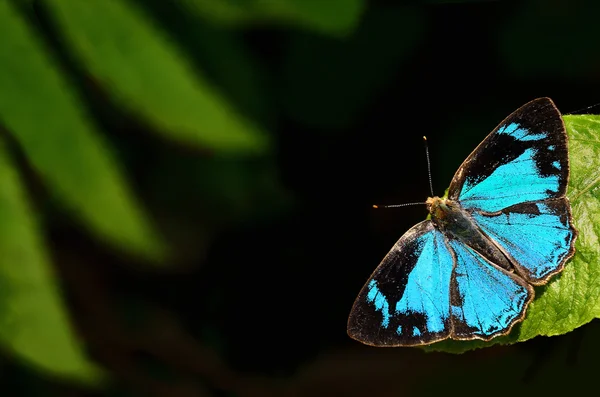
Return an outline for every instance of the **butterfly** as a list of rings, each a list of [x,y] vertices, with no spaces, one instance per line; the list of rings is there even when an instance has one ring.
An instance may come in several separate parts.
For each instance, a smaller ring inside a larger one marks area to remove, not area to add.
[[[574,254],[577,231],[573,225],[569,200],[565,195],[569,177],[568,138],[560,112],[550,98],[539,98],[524,105],[510,115],[484,139],[460,166],[452,180],[446,198],[430,197],[425,201],[431,218],[412,227],[398,240],[365,284],[355,301],[349,317],[347,330],[350,337],[368,345],[379,346],[412,346],[429,344],[446,339],[465,340],[487,340],[509,333],[514,325],[523,320],[528,306],[535,296],[533,286],[542,285],[562,270],[567,260]]]

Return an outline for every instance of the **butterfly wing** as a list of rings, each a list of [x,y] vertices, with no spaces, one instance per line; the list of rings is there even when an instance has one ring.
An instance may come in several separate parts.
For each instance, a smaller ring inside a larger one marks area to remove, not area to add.
[[[525,313],[525,309],[534,296],[533,288],[521,278],[490,262],[473,249],[458,240],[450,239],[449,243],[456,257],[456,267],[453,274],[451,287],[452,305],[452,338],[465,340],[472,339],[479,339],[488,340],[500,334],[508,333],[514,324],[520,321]]]
[[[515,111],[484,139],[459,168],[451,183],[448,195],[451,200],[459,201],[462,207],[471,213],[478,225],[499,247],[511,259],[520,275],[533,284],[543,284],[554,274],[561,270],[565,262],[574,252],[574,243],[577,233],[572,223],[569,200],[565,197],[569,173],[569,163],[566,131],[559,111],[549,98],[541,98],[530,102]]]
[[[573,255],[576,232],[571,222],[570,205],[566,197],[556,199],[539,202],[518,204],[503,210],[500,215],[488,216],[476,212],[472,214],[474,219],[482,230],[493,240],[512,261],[519,274],[534,285],[543,284],[553,275],[561,271],[567,259]]]
[[[348,320],[348,334],[353,338],[363,343],[376,346],[407,346],[424,344],[447,338],[450,334],[450,281],[454,265],[454,259],[443,234],[434,227],[432,221],[424,221],[414,226],[401,237],[374,272],[357,297]]]
[[[458,240],[447,238],[443,233],[436,229],[431,221],[424,221],[415,226],[402,236],[377,268],[358,295],[349,317],[348,332],[351,337],[363,343],[375,346],[412,346],[432,343],[451,337],[455,339],[488,339],[508,330],[522,318],[526,306],[533,297],[533,288],[519,277],[491,263],[474,250]]]
[[[549,98],[540,98],[526,104],[511,114],[491,133],[483,141],[467,158],[459,168],[452,181],[449,190],[449,199],[460,201],[463,208],[483,211],[492,213],[522,202],[537,201],[564,196],[568,181],[569,169],[566,132],[560,113]]]

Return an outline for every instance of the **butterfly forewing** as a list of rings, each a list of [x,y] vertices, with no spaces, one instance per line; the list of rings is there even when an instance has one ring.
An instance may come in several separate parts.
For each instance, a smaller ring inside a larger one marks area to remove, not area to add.
[[[359,294],[350,313],[348,324],[348,332],[351,337],[369,345],[382,346],[415,345],[423,344],[447,338],[450,333],[450,280],[454,264],[454,259],[443,234],[433,226],[432,221],[424,221],[415,226],[402,236],[376,269]]]
[[[459,168],[450,185],[448,196],[451,200],[459,201],[463,208],[483,211],[492,213],[522,202],[537,201],[564,196],[568,182],[569,168],[566,131],[559,111],[549,98],[540,98],[526,104],[510,115],[491,133],[482,142],[467,158]]]

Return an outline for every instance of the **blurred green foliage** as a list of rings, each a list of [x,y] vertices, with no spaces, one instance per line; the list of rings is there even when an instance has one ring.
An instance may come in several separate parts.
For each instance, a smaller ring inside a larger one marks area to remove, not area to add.
[[[124,108],[128,108],[171,138],[214,150],[218,153],[264,151],[267,143],[263,132],[240,117],[202,77],[198,71],[193,71],[187,60],[173,44],[158,30],[153,27],[136,7],[125,2],[108,2],[100,0],[77,2],[66,0],[50,0],[49,5],[69,43],[92,77],[107,90],[109,95]]]
[[[84,381],[96,381],[99,371],[82,356],[80,343],[71,330],[62,302],[57,282],[50,266],[50,259],[43,242],[38,220],[33,212],[14,163],[4,142],[0,146],[0,252],[2,256],[0,263],[0,341],[7,350],[54,373]]]
[[[234,108],[188,59],[184,50],[153,23],[140,4],[130,0],[76,2],[64,0],[0,2],[0,34],[2,41],[0,56],[0,120],[50,193],[80,222],[101,240],[157,265],[164,265],[170,256],[165,242],[133,192],[109,143],[101,134],[80,90],[76,88],[56,52],[48,46],[36,17],[40,11],[49,17],[61,49],[115,105],[135,116],[163,138],[209,151],[216,159],[201,162],[200,174],[216,178],[200,180],[200,188],[228,211],[234,211],[227,197],[242,197],[248,189],[245,174],[255,175],[267,189],[278,195],[273,176],[257,169],[241,156],[264,154],[269,150],[268,137],[264,130]],[[17,168],[3,143],[1,170],[2,194],[0,246],[2,275],[1,340],[13,353],[54,374],[81,379],[97,378],[97,371],[84,357],[69,324],[57,282],[52,274],[41,227],[18,176]],[[283,24],[293,23],[337,36],[349,33],[358,22],[363,6],[362,0],[329,2],[324,8],[319,1],[257,1],[237,4],[217,1],[181,1],[185,10],[211,20],[235,25],[260,22]],[[244,74],[242,57],[240,62],[218,66],[218,70],[238,70],[234,75]],[[219,46],[230,53],[225,57],[229,62],[237,56],[235,47]],[[244,81],[237,80],[230,89],[243,89]],[[227,36],[221,35],[221,43],[232,42]]]
[[[4,43],[3,57],[0,61],[3,94],[0,98],[0,112],[5,126],[19,143],[30,163],[59,198],[100,236],[133,251],[155,257],[165,256],[160,241],[134,198],[106,142],[98,133],[85,108],[80,105],[76,92],[61,73],[56,63],[26,25],[24,20],[4,2],[1,15]]]
[[[340,36],[351,32],[354,27],[358,24],[361,13],[365,5],[363,0],[330,0],[325,2],[320,0],[252,0],[230,1],[208,0],[177,0],[187,6],[192,11],[212,22],[227,24],[233,26],[263,23],[266,22],[284,26],[294,25],[308,28],[324,33]]]

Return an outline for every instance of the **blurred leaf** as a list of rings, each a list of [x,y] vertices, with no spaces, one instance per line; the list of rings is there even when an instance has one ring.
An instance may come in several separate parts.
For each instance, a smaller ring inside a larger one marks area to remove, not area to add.
[[[83,2],[64,0],[47,0],[67,40],[86,67],[89,73],[94,76],[120,105],[137,114],[158,128],[159,132],[170,138],[222,152],[261,152],[267,149],[267,139],[265,133],[235,112],[223,98],[204,79],[199,71],[193,70],[189,62],[161,31],[151,24],[147,17],[127,0],[90,0]]]
[[[523,77],[550,77],[563,76],[578,80],[585,74],[595,76],[600,66],[600,52],[592,49],[600,47],[600,25],[596,22],[600,11],[600,2],[588,1],[553,2],[551,7],[546,0],[530,0],[519,3],[519,7],[511,15],[500,34],[499,41],[500,58],[513,73]]]
[[[233,1],[213,0],[178,0],[194,10],[216,22],[234,24],[265,23],[295,24],[333,35],[343,35],[352,31],[358,23],[361,15],[365,7],[364,0],[248,0]]]
[[[423,25],[420,11],[412,8],[379,8],[367,13],[362,24],[354,35],[345,40],[325,39],[315,36],[297,34],[289,44],[284,67],[283,95],[288,114],[296,120],[312,126],[328,128],[342,128],[351,124],[394,76],[399,74],[400,64],[409,54],[420,36]]]
[[[156,259],[164,256],[164,248],[129,189],[107,146],[90,123],[76,96],[61,77],[52,59],[46,56],[45,50],[14,10],[5,2],[0,2],[0,35],[3,45],[0,58],[0,121],[17,139],[29,161],[51,191],[55,192],[62,202],[98,235],[128,251]]]
[[[247,45],[244,32],[231,30],[224,26],[216,26],[200,19],[195,15],[190,13],[185,9],[174,7],[172,3],[159,0],[154,0],[148,10],[152,12],[153,17],[157,18],[168,27],[174,38],[187,52],[195,65],[200,65],[207,79],[233,104],[262,125],[268,125],[272,118],[273,108],[267,90],[267,71],[260,61],[258,53],[252,51],[252,47]]]
[[[462,342],[454,341],[444,341],[424,348],[430,351],[442,351],[460,353],[475,348],[485,347],[497,344],[506,344],[524,341],[540,335],[549,336],[564,334],[589,322],[600,315],[600,225],[597,221],[600,217],[600,116],[590,115],[564,116],[569,138],[570,166],[571,170],[567,196],[571,201],[574,223],[579,232],[575,255],[567,264],[561,274],[554,278],[545,286],[536,288],[536,297],[527,310],[527,317],[510,335],[496,338],[489,342],[475,341]]]
[[[43,244],[38,225],[29,204],[15,167],[11,162],[3,141],[0,141],[0,339],[4,348],[37,367],[51,374],[89,382],[98,380],[100,373],[85,357],[71,327],[50,267],[48,255]],[[5,2],[0,7],[0,21],[4,22],[5,11]]]

